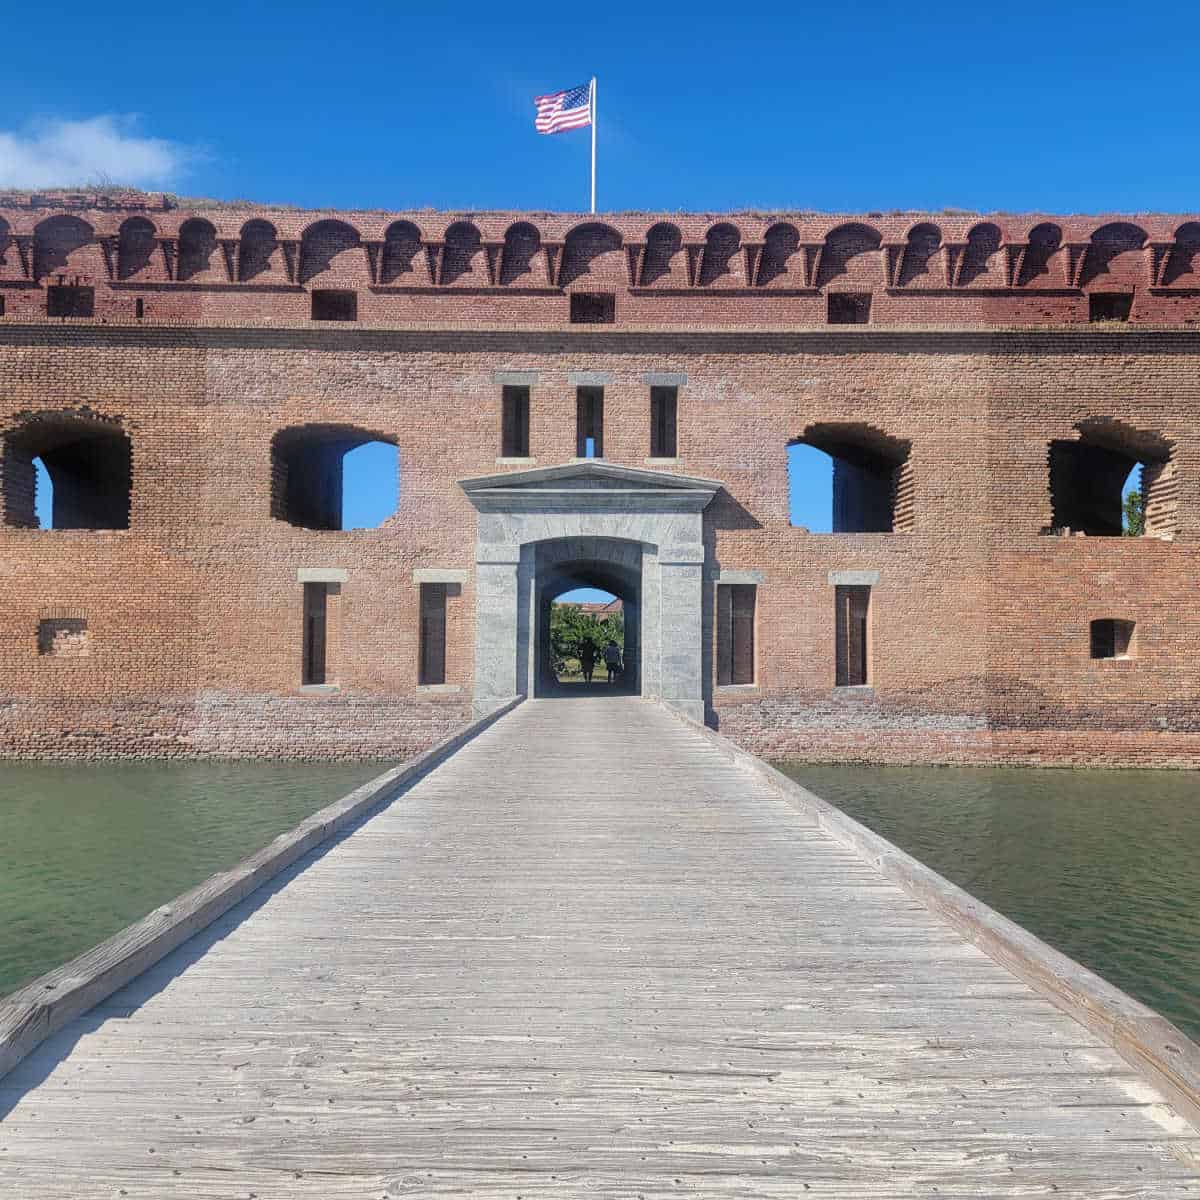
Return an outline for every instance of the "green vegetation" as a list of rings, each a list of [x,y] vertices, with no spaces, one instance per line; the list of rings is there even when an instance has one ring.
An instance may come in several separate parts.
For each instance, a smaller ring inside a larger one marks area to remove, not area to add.
[[[610,640],[622,648],[624,644],[623,614],[617,611],[601,620],[591,613],[585,613],[579,605],[570,603],[556,603],[551,608],[551,640],[556,674],[560,679],[582,677],[579,654],[583,644],[590,643],[595,650],[597,663],[602,665],[604,649]]]
[[[1144,534],[1145,526],[1145,511],[1144,496],[1140,490],[1131,491],[1125,496],[1123,514],[1123,530],[1124,536],[1139,537]]]

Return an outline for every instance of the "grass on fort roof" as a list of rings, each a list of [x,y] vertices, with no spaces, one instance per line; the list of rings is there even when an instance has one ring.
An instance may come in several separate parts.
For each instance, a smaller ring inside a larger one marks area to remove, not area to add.
[[[330,205],[318,206],[263,202],[254,200],[187,196],[104,183],[100,185],[65,185],[34,189],[0,188],[0,204],[5,200],[27,201],[35,196],[76,195],[99,197],[114,200],[144,200],[149,208],[165,201],[166,207],[194,212],[232,210],[256,210],[282,212],[350,211],[373,214],[387,214],[395,212],[453,212],[468,216],[493,212],[518,211],[514,209],[495,209],[454,206],[412,205],[383,207],[377,206]],[[987,211],[946,205],[939,210],[912,208],[862,211],[818,209],[800,206],[790,208],[747,205],[738,208],[705,210],[714,214],[737,215],[754,217],[851,215],[874,218],[932,215],[936,211],[946,217],[1010,216],[1015,214],[1006,210]],[[599,215],[608,216],[672,215],[682,217],[698,215],[699,210],[675,208],[607,210]],[[521,209],[533,215],[557,216],[557,210]],[[1063,216],[1092,214],[1053,214],[1043,209],[1038,214]]]

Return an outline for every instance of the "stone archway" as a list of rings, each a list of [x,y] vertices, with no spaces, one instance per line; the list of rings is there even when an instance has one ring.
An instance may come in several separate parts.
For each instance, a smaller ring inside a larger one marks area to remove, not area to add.
[[[625,638],[622,653],[625,670],[622,680],[622,691],[642,694],[642,658],[641,647],[643,554],[641,543],[595,536],[549,540],[531,545],[535,583],[535,621],[533,679],[534,696],[554,693],[550,627],[551,607],[556,596],[563,591],[578,587],[598,587],[620,598],[623,605]]]
[[[566,562],[583,563],[619,574],[632,591],[637,573],[632,556],[640,560],[638,677],[642,696],[659,699],[701,722],[704,715],[702,597],[704,564],[703,511],[721,485],[714,481],[604,463],[591,462],[465,479],[459,484],[477,510],[475,707],[484,712],[512,695],[535,695],[538,666],[539,613],[547,579]]]

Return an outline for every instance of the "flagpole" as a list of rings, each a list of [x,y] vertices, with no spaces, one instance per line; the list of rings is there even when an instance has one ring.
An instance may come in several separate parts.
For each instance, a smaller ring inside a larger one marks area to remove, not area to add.
[[[596,93],[596,80],[594,76],[591,81],[590,93],[591,113],[591,203],[590,211],[593,215],[596,211],[596,124],[597,116]]]

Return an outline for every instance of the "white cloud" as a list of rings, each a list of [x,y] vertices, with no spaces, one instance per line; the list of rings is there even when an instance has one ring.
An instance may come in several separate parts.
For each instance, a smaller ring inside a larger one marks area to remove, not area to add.
[[[102,114],[86,120],[48,120],[39,122],[22,131],[0,130],[0,187],[34,188],[71,187],[109,183],[119,186],[151,187],[169,184],[183,172],[194,153],[178,143],[137,135],[135,118]]]

